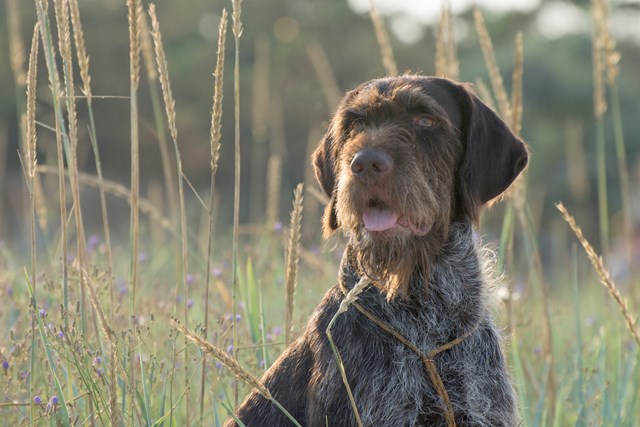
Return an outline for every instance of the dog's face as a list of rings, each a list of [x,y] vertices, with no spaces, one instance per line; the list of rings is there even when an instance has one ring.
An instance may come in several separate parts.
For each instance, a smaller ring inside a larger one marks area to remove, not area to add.
[[[347,93],[339,106],[325,135],[313,158],[317,178],[330,200],[322,220],[325,237],[340,228],[346,233],[357,252],[359,268],[386,289],[391,297],[397,292],[404,293],[409,278],[417,264],[428,269],[428,261],[445,238],[451,221],[477,221],[482,207],[505,191],[527,164],[527,151],[523,142],[513,135],[503,121],[464,86],[446,79],[417,76],[401,76],[370,81]]]

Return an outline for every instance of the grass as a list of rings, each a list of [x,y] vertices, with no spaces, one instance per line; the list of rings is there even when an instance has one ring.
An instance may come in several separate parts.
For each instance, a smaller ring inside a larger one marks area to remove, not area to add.
[[[28,97],[17,104],[27,113],[21,157],[29,203],[24,222],[31,234],[24,239],[30,252],[26,256],[0,242],[0,293],[6,302],[0,311],[0,355],[1,425],[221,425],[238,401],[252,388],[270,400],[274,399],[258,378],[296,336],[324,292],[335,280],[340,248],[312,250],[310,242],[319,243],[319,232],[310,241],[304,238],[302,201],[323,199],[309,179],[294,192],[290,229],[282,230],[278,209],[282,168],[280,153],[268,152],[268,195],[261,225],[246,233],[239,221],[240,181],[240,89],[239,54],[242,45],[241,1],[233,1],[231,14],[234,49],[235,184],[232,228],[216,236],[214,226],[215,176],[220,153],[226,11],[222,14],[214,82],[212,86],[211,173],[208,203],[189,204],[184,189],[185,177],[175,121],[176,112],[158,18],[149,4],[153,49],[147,32],[146,13],[140,0],[129,0],[131,68],[131,182],[129,188],[103,178],[94,123],[88,59],[77,0],[56,0],[51,12],[44,0],[35,0],[37,15],[27,73],[15,60],[12,67],[19,87],[26,84]],[[607,225],[600,228],[602,260],[565,209],[562,214],[569,224],[564,242],[575,247],[570,256],[543,264],[525,180],[519,182],[494,217],[503,214],[497,268],[513,279],[496,314],[509,331],[509,361],[520,399],[524,426],[635,426],[640,412],[640,345],[635,302],[624,295],[635,283],[616,284],[607,270],[607,242],[615,241]],[[510,97],[505,89],[482,14],[474,13],[480,42],[487,61],[491,91],[483,83],[479,88],[484,100],[496,99],[499,112],[517,133],[523,116],[522,83],[525,68],[522,35],[515,35],[515,62]],[[168,210],[139,195],[138,103],[151,103],[165,178]],[[625,148],[611,43],[595,42],[598,103],[610,89],[612,108],[609,116],[599,103],[596,121],[613,120],[618,163],[625,164]],[[449,8],[442,15],[437,52],[439,73],[457,74],[459,64],[453,39],[453,20]],[[129,241],[111,240],[106,195],[126,200],[131,208]],[[329,104],[336,103],[337,83],[321,46],[312,43],[307,51]],[[85,237],[80,196],[89,190],[100,193],[103,236]],[[371,14],[385,67],[393,75],[397,69],[383,20],[373,8]],[[89,138],[79,140],[75,112],[78,98],[73,80],[77,66],[89,117]],[[57,166],[38,165],[36,154],[41,136],[56,140]],[[37,190],[39,174],[58,175],[57,200],[49,196],[42,210]],[[77,169],[77,147],[89,144],[96,158],[96,176]],[[592,6],[598,11],[598,37],[608,39],[606,4],[601,0]],[[36,107],[52,106],[54,123],[38,126]],[[138,97],[141,61],[145,64],[150,99]],[[203,240],[188,218],[204,214],[207,234]],[[42,227],[39,211],[57,212],[57,226]],[[37,81],[37,59],[47,63],[47,82]],[[600,195],[602,224],[607,224],[610,209],[605,195]],[[158,227],[168,245],[154,245],[150,231]],[[628,193],[627,170],[620,169],[620,187]],[[23,49],[13,30],[14,57]],[[172,157],[164,134],[168,130],[175,151]],[[598,140],[598,164],[607,162]],[[167,115],[162,117],[158,81]],[[50,97],[35,89],[49,85]],[[76,60],[72,57],[71,30],[75,41]],[[217,241],[232,241],[229,252]],[[143,248],[153,248],[146,257],[140,256]],[[589,257],[576,250],[580,242]],[[47,102],[36,103],[36,93]],[[341,349],[334,349],[338,364]],[[602,72],[608,71],[606,87]]]

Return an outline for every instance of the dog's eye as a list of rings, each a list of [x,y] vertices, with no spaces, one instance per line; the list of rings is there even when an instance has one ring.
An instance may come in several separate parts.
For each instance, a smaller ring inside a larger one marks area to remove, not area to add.
[[[424,114],[422,115],[414,116],[413,121],[414,125],[418,127],[425,128],[432,128],[436,126],[437,125],[437,121],[434,116],[433,116],[429,114]]]

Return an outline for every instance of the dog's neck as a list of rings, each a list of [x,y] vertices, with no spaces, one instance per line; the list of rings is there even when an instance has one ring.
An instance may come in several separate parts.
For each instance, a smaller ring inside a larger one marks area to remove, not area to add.
[[[404,300],[423,299],[431,291],[437,294],[442,292],[447,293],[444,287],[475,286],[477,282],[482,281],[482,269],[477,253],[477,246],[472,225],[467,222],[452,222],[450,226],[446,237],[443,241],[435,243],[436,247],[429,251],[429,258],[415,265],[412,272],[406,282],[401,284],[405,291],[394,295],[390,298],[385,287],[372,278],[372,283],[390,300],[399,299]],[[348,245],[342,258],[339,281],[343,289],[351,289],[364,274],[358,266],[358,254],[356,248],[352,245]],[[447,272],[455,270],[460,279],[453,283],[443,277]],[[456,293],[462,289],[450,289]]]

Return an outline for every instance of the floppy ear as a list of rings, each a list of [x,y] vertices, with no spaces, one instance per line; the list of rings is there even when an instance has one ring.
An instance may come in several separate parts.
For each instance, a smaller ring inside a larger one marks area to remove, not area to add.
[[[462,107],[464,128],[462,136],[465,140],[465,153],[459,170],[457,186],[458,199],[456,209],[457,215],[465,216],[473,221],[478,221],[482,206],[504,193],[528,163],[528,153],[525,143],[514,134],[503,120],[499,118],[497,114],[474,95],[465,89],[466,96]]]
[[[314,152],[312,156],[312,160],[316,177],[317,180],[330,200],[326,206],[322,220],[323,230],[323,237],[328,238],[338,227],[336,211],[335,182],[335,157],[333,147],[334,145],[330,127],[325,133],[318,147]]]

